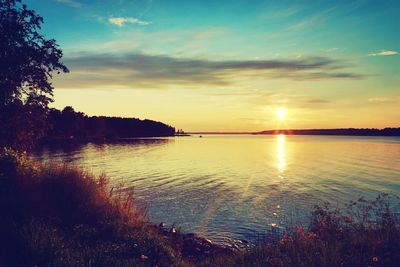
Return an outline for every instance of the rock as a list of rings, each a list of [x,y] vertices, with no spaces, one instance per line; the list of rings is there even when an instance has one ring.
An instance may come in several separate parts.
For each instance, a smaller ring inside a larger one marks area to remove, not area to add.
[[[212,241],[206,238],[204,238],[203,241],[203,243],[205,243],[209,245],[212,245]]]
[[[246,245],[249,243],[248,240],[243,239],[239,240],[242,241],[240,242]]]
[[[148,260],[148,256],[142,255],[140,256],[140,260],[144,262],[144,261]]]

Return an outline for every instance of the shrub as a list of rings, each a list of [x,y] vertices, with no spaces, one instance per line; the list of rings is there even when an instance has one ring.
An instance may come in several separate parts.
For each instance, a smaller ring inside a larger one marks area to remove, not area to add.
[[[299,225],[288,231],[277,241],[268,241],[240,252],[232,257],[223,256],[213,259],[208,259],[202,263],[202,266],[310,266],[320,267],[327,266],[397,266],[400,261],[400,222],[397,211],[399,210],[399,198],[393,195],[381,194],[374,200],[366,200],[362,198],[351,202],[342,210],[337,207],[333,207],[328,204],[322,207],[317,206],[312,213],[310,226],[306,229]]]
[[[0,211],[2,219],[0,225],[0,262],[6,266],[132,266],[141,264],[145,266],[178,266],[183,264],[179,253],[173,250],[170,242],[164,238],[153,228],[149,226],[145,214],[133,204],[132,195],[118,190],[109,190],[107,178],[103,175],[97,178],[82,170],[69,168],[65,166],[42,166],[29,161],[25,154],[6,150],[0,155],[0,174],[1,180]],[[110,191],[118,192],[113,198]]]

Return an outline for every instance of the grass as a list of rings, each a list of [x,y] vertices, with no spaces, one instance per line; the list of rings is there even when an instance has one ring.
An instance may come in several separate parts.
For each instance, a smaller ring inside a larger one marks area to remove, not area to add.
[[[382,195],[372,202],[361,198],[340,209],[332,206],[316,207],[311,216],[311,223],[306,227],[298,225],[286,231],[284,235],[277,239],[267,239],[263,242],[244,250],[232,251],[209,243],[197,237],[181,233],[175,229],[167,229],[154,226],[149,223],[145,212],[135,207],[133,196],[120,190],[110,190],[106,176],[96,177],[82,170],[61,166],[45,166],[29,161],[26,155],[6,150],[0,156],[0,266],[225,266],[398,266],[400,259],[400,226],[398,214],[392,212],[399,208],[392,205],[400,203],[396,196]]]
[[[96,178],[84,171],[61,166],[44,167],[28,161],[26,157],[8,151],[0,158],[0,179],[1,183],[0,212],[2,218],[0,228],[0,266],[137,266],[185,266],[178,251],[173,249],[172,241],[159,234],[157,230],[149,225],[143,212],[136,209],[131,200],[131,196],[120,193],[115,197],[111,197],[105,176]]]
[[[392,212],[392,203],[398,203],[398,197],[387,195],[381,195],[375,200],[369,201],[362,198],[352,202],[343,210],[327,205],[323,207],[316,207],[312,214],[312,221],[306,230],[299,224],[289,231],[280,239],[266,241],[259,245],[237,253],[232,257],[222,257],[206,260],[201,266],[313,266],[366,266],[399,266],[400,260],[400,225],[398,216]]]

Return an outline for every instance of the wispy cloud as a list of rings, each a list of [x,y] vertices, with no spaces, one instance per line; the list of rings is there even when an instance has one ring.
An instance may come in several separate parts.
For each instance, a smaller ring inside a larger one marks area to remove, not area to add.
[[[304,18],[292,25],[287,29],[290,31],[297,31],[307,29],[309,30],[314,28],[318,26],[324,25],[326,21],[330,18],[331,14],[335,12],[336,11],[336,7],[331,7],[331,8],[324,10],[309,16],[304,17]]]
[[[379,104],[385,104],[396,103],[400,102],[400,96],[396,96],[392,97],[376,97],[370,98],[369,97],[368,102]]]
[[[329,100],[317,98],[310,98],[312,99],[307,99],[303,101],[304,103],[309,104],[324,104],[331,103],[331,101]]]
[[[370,56],[388,56],[400,54],[398,53],[400,52],[388,50],[382,50],[382,51],[375,53],[371,53],[367,55]]]
[[[272,106],[281,104],[285,105],[287,104],[292,107],[301,108],[319,107],[326,106],[332,103],[332,100],[324,99],[325,98],[312,97],[305,95],[301,94],[301,90],[294,91],[288,95],[279,91],[275,89],[264,89],[260,90],[247,88],[241,88],[234,90],[218,90],[209,93],[212,95],[218,97],[224,97],[225,100],[227,97],[234,98],[240,98],[241,102],[245,102],[250,104],[252,106]]]
[[[112,17],[114,18],[109,18],[109,23],[121,27],[128,23],[130,24],[134,24],[142,26],[145,26],[150,24],[150,22],[144,21],[137,18],[129,17]]]
[[[69,87],[80,88],[102,86],[122,86],[130,88],[160,88],[179,85],[199,87],[205,85],[224,86],[233,85],[239,81],[255,79],[279,79],[304,80],[327,79],[360,79],[363,75],[346,71],[347,66],[335,60],[319,57],[290,60],[222,60],[216,61],[188,58],[177,58],[168,56],[139,54],[127,54],[118,56],[107,54],[94,54],[83,53],[65,59],[65,63],[71,69],[71,74],[64,76],[61,82],[63,87]]]
[[[261,15],[261,18],[270,20],[281,19],[285,19],[297,14],[304,10],[304,8],[299,6],[289,6],[291,7],[286,7],[278,10],[275,8],[269,7],[264,14]]]
[[[77,0],[54,0],[57,2],[67,5],[71,7],[77,8],[82,7],[82,3]]]
[[[335,52],[339,50],[339,48],[335,47],[331,48],[321,50],[327,53],[330,53]]]
[[[249,96],[253,97],[254,96],[260,98],[267,98],[275,96],[277,96],[277,94],[276,92],[264,91],[260,90],[242,89],[243,90],[235,91],[222,91],[212,92],[212,95],[217,96],[226,96],[241,97],[245,97]]]

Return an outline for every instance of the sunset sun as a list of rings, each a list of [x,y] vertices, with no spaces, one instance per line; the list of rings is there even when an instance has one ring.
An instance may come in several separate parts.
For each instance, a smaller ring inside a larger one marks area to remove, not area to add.
[[[284,121],[286,119],[287,113],[287,109],[283,107],[278,107],[276,110],[276,118],[280,121]]]

